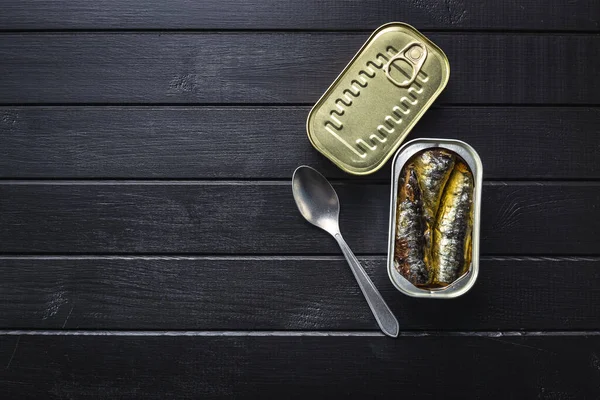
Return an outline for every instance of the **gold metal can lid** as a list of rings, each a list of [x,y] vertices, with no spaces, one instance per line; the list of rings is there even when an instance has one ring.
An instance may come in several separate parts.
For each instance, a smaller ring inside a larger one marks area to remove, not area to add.
[[[381,168],[399,147],[409,132],[446,86],[449,76],[449,64],[446,56],[441,49],[411,26],[403,23],[389,23],[376,30],[310,111],[307,121],[307,133],[314,147],[346,172],[358,175],[370,174]]]

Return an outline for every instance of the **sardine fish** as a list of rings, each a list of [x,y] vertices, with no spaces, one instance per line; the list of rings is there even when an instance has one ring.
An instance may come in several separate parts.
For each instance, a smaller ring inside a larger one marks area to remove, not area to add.
[[[409,160],[401,172],[398,193],[394,265],[398,271],[415,286],[423,288],[442,288],[450,284],[469,270],[471,256],[471,234],[473,219],[473,197],[474,183],[472,173],[462,158],[449,150],[437,148],[423,151]]]

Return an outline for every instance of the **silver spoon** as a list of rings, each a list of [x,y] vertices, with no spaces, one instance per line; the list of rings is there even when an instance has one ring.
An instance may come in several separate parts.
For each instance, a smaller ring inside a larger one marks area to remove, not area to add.
[[[382,331],[388,336],[397,337],[399,332],[399,324],[382,297],[352,252],[340,233],[338,220],[340,208],[338,196],[333,188],[324,176],[309,166],[300,166],[295,170],[292,180],[292,189],[294,198],[300,212],[307,221],[331,234],[337,241],[354,275],[365,298]]]

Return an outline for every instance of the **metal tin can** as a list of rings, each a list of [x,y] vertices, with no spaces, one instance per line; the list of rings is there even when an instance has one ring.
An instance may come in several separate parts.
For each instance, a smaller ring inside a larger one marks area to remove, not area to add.
[[[477,278],[479,270],[479,239],[482,178],[482,166],[480,158],[473,148],[464,142],[458,140],[442,139],[415,139],[405,144],[396,155],[392,163],[392,173],[388,257],[387,262],[388,274],[395,287],[404,294],[414,297],[431,298],[454,298],[466,293],[474,284]],[[401,170],[412,157],[423,150],[435,148],[449,150],[462,158],[469,168],[473,176],[473,180],[471,248],[471,262],[468,272],[447,286],[441,289],[425,289],[417,287],[396,270],[394,266],[396,237],[398,193]]]
[[[449,62],[442,50],[411,26],[403,23],[389,23],[376,30],[311,110],[307,120],[307,133],[314,147],[346,172],[358,175],[370,174],[382,167],[400,145],[406,136],[445,87],[449,77]]]

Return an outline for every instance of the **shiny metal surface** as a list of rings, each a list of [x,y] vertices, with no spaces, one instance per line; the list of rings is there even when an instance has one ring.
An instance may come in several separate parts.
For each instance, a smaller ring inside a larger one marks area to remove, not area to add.
[[[339,229],[339,218],[340,206],[337,194],[325,177],[311,167],[301,166],[295,170],[292,180],[292,189],[294,198],[299,211],[307,221],[331,234],[337,241],[345,257],[374,316],[382,331],[388,336],[397,337],[399,330],[398,322],[371,280],[360,264],[343,238]]]
[[[378,28],[371,36],[311,110],[307,120],[307,133],[314,147],[346,172],[359,175],[370,174],[382,167],[400,145],[413,127],[445,87],[449,77],[449,64],[446,56],[441,49],[411,26],[403,23],[389,23]]]
[[[479,240],[482,176],[482,166],[480,158],[473,148],[462,141],[446,139],[416,139],[405,144],[398,152],[392,163],[392,176],[391,193],[388,257],[388,272],[390,279],[396,288],[405,294],[415,297],[434,298],[455,298],[465,293],[475,284],[479,271]],[[402,169],[412,156],[424,150],[435,148],[447,149],[455,153],[463,159],[472,173],[473,179],[473,215],[471,239],[471,263],[468,272],[447,286],[439,289],[426,289],[416,287],[394,268],[394,254],[395,250],[398,189]]]

